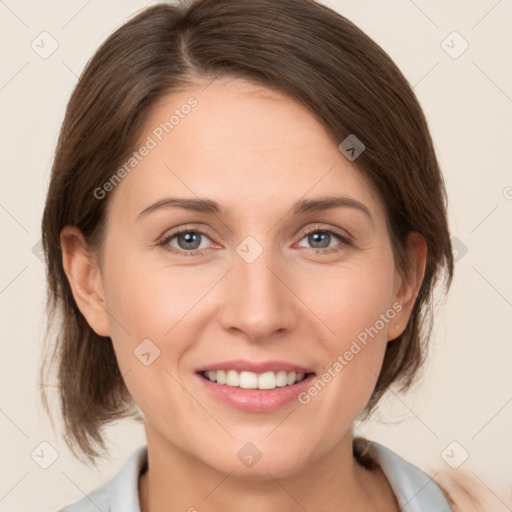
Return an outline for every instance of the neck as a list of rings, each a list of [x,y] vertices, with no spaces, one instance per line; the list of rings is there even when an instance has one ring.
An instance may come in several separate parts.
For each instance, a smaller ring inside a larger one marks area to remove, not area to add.
[[[248,512],[265,512],[269,510],[279,510],[283,512],[295,512],[299,509],[344,512],[359,510],[390,512],[399,512],[398,504],[387,479],[379,467],[371,471],[360,466],[352,455],[352,434],[345,436],[337,446],[313,461],[304,468],[293,468],[293,473],[276,477],[269,472],[258,477],[248,478],[233,472],[222,473],[184,452],[160,437],[150,426],[146,425],[148,452],[148,469],[139,480],[139,495],[141,512],[175,512],[179,511],[200,512],[206,508],[210,512],[234,512],[242,509]]]

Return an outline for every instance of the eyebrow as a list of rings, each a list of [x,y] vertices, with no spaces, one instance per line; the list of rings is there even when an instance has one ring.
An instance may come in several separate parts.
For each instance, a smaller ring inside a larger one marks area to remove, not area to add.
[[[291,209],[294,215],[298,215],[311,212],[315,212],[338,208],[351,208],[360,211],[366,215],[371,223],[373,219],[368,207],[359,201],[349,197],[328,196],[312,199],[306,199],[300,200],[293,204]],[[165,198],[145,208],[138,215],[138,219],[158,210],[173,208],[178,208],[216,215],[224,215],[226,210],[217,202],[211,199],[173,198]]]

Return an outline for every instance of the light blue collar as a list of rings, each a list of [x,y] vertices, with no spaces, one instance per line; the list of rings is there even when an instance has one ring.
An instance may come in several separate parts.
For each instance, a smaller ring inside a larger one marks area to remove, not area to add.
[[[452,512],[448,502],[441,490],[434,480],[416,466],[408,462],[393,451],[374,441],[370,441],[370,446],[369,453],[378,463],[388,480],[399,504],[401,512],[427,512],[431,511],[440,512]]]

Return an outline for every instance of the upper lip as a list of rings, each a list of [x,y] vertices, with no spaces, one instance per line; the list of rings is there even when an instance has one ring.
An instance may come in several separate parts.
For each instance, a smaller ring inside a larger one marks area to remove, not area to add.
[[[259,362],[239,359],[235,360],[224,361],[203,366],[197,369],[197,372],[213,371],[218,370],[235,370],[239,372],[243,371],[247,371],[255,373],[262,373],[270,371],[277,372],[281,370],[288,372],[303,373],[313,373],[313,370],[307,368],[302,366],[287,362],[276,360],[261,361]]]

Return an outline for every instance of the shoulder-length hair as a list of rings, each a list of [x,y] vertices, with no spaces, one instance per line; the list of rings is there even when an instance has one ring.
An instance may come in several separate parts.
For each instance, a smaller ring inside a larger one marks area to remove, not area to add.
[[[453,275],[453,259],[446,215],[446,191],[425,117],[412,88],[388,55],[369,37],[343,16],[312,0],[195,0],[180,4],[158,4],[145,9],[115,31],[96,52],[84,70],[70,98],[57,145],[42,223],[42,240],[46,261],[48,288],[47,308],[50,321],[59,324],[50,364],[57,358],[59,395],[68,446],[75,453],[75,446],[90,460],[101,455],[94,445],[105,449],[101,428],[108,422],[125,416],[140,416],[122,378],[110,339],[101,337],[91,329],[75,303],[63,267],[59,234],[65,225],[78,226],[92,249],[100,249],[104,234],[108,197],[100,201],[94,194],[130,156],[152,108],[162,96],[194,84],[199,78],[238,77],[281,91],[311,110],[340,143],[352,133],[365,144],[365,150],[353,163],[383,203],[396,267],[405,276],[410,269],[406,251],[406,237],[413,231],[420,233],[427,243],[426,272],[409,321],[402,334],[388,343],[382,369],[363,416],[367,417],[392,383],[398,383],[402,391],[410,386],[424,360],[432,325],[433,287],[444,269],[447,290]],[[45,408],[49,412],[44,382],[40,391]],[[47,357],[41,367],[40,379],[43,383]]]

